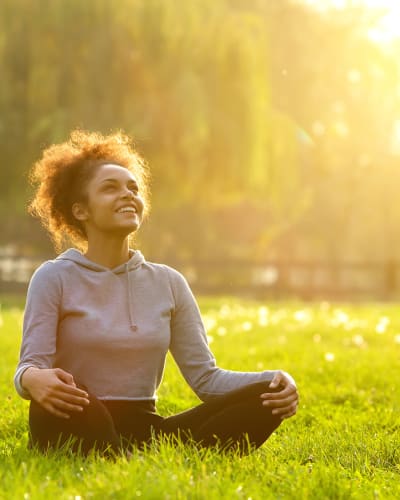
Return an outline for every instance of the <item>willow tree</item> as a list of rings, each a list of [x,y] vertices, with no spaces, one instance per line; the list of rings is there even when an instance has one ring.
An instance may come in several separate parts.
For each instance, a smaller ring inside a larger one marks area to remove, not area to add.
[[[121,128],[131,134],[151,166],[154,180],[153,237],[148,232],[149,246],[168,227],[174,226],[184,212],[180,242],[187,241],[187,250],[196,249],[208,239],[208,249],[218,241],[215,223],[218,210],[247,204],[247,211],[259,219],[251,240],[255,245],[265,211],[275,212],[288,198],[295,207],[298,163],[296,127],[293,121],[272,108],[270,86],[270,44],[266,35],[265,22],[254,7],[257,2],[233,2],[228,0],[179,2],[171,0],[121,0],[115,5],[105,0],[86,2],[75,0],[3,0],[0,6],[1,39],[0,48],[0,70],[2,75],[1,114],[5,125],[0,130],[0,143],[3,153],[1,193],[3,219],[23,210],[26,197],[24,174],[43,146],[66,138],[71,128],[78,126],[105,132]],[[15,232],[14,228],[2,233],[3,239]],[[195,232],[194,218],[198,225]]]

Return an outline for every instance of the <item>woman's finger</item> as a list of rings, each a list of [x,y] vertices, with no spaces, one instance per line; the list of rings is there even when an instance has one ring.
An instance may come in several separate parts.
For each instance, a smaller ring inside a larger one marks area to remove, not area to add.
[[[53,392],[46,398],[51,404],[55,405],[60,408],[76,410],[74,409],[78,408],[84,408],[90,404],[90,399],[86,398],[77,397],[65,392]]]
[[[295,410],[291,410],[287,412],[276,415],[279,416],[282,420],[288,418],[293,417],[297,412],[297,407]]]
[[[274,376],[270,384],[270,388],[273,389],[279,387],[284,379],[284,375],[283,372],[279,371],[274,375]]]
[[[298,399],[297,395],[293,394],[285,398],[273,400],[265,400],[261,403],[265,406],[273,408],[280,408],[285,407],[295,402],[297,403]]]
[[[280,416],[282,418],[287,418],[296,414],[297,410],[297,403],[281,408],[276,408],[272,410],[272,414],[276,416]]]
[[[60,368],[55,368],[54,371],[57,377],[65,383],[74,387],[76,386],[73,378],[72,374],[69,373]]]
[[[85,397],[77,396],[66,392],[60,391],[56,391],[58,392],[53,393],[53,398],[58,400],[62,400],[68,403],[87,406],[90,402],[89,397]]]
[[[77,397],[81,397],[87,399],[88,397],[88,393],[84,390],[78,388],[74,386],[66,384],[61,382],[55,387],[55,390],[60,393],[64,393],[72,395]]]
[[[69,419],[70,417],[71,416],[67,413],[61,411],[56,407],[49,403],[42,405],[48,412],[55,416],[65,419]]]
[[[61,400],[57,400],[53,402],[53,407],[55,407],[59,410],[69,411],[76,412],[82,412],[84,408],[85,407],[81,405],[71,404],[65,401]]]
[[[288,386],[278,392],[267,392],[260,395],[261,398],[267,400],[276,400],[283,399],[287,397],[292,394],[296,394],[297,396],[297,389],[296,387],[292,385],[288,385]]]

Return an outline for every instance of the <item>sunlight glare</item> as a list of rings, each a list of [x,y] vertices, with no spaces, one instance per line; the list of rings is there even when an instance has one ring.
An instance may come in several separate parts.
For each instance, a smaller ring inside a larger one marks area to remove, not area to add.
[[[399,156],[400,154],[400,119],[399,119],[395,121],[394,127],[392,141],[392,151],[391,151],[393,155],[395,155]],[[400,23],[400,18],[399,21]]]
[[[345,324],[349,322],[349,316],[343,311],[339,309],[335,309],[334,312],[333,318],[331,320],[331,325],[335,327],[342,326],[347,325]]]
[[[376,333],[379,334],[384,334],[390,322],[389,318],[385,317],[381,317],[378,322],[375,328]]]
[[[335,356],[334,353],[330,352],[326,352],[324,357],[327,362],[333,362],[335,360]]]
[[[206,331],[210,331],[215,328],[216,324],[217,324],[216,320],[212,317],[204,315],[203,317],[203,321]]]
[[[352,341],[353,344],[359,347],[365,346],[365,342],[363,336],[359,334],[353,336]]]
[[[294,313],[294,318],[298,323],[302,323],[305,324],[310,322],[311,320],[311,315],[309,311],[305,310],[299,310]]]
[[[242,330],[244,331],[248,331],[252,330],[253,326],[253,325],[250,321],[246,321],[242,323]]]
[[[217,334],[220,336],[225,336],[227,332],[226,328],[222,326],[219,326],[217,330]]]
[[[381,11],[385,12],[375,28],[369,31],[369,35],[373,41],[383,44],[391,43],[393,40],[400,39],[400,2],[397,0],[365,0],[368,5],[372,8],[378,9]]]
[[[384,45],[389,44],[396,40],[400,40],[400,2],[397,0],[359,0],[355,2],[347,0],[303,0],[304,2],[321,11],[325,11],[330,8],[343,9],[360,6],[364,6],[380,14],[382,14],[375,27],[369,30],[368,34],[371,39],[377,43]]]

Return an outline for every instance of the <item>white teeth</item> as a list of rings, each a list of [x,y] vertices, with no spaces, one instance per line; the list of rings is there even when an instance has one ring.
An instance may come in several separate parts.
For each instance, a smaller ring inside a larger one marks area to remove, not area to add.
[[[116,212],[120,213],[125,212],[129,212],[136,213],[136,209],[132,207],[123,207],[117,210],[119,211]]]

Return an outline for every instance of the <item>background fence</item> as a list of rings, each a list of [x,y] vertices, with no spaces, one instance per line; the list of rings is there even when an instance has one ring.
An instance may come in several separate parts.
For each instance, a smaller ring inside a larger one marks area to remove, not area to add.
[[[201,261],[188,263],[176,263],[175,266],[183,272],[194,289],[200,293],[221,294],[236,294],[263,297],[274,299],[291,298],[297,298],[305,300],[323,299],[336,300],[394,300],[400,297],[400,261],[374,262],[355,262],[271,261],[260,262],[248,261]]]
[[[400,261],[370,262],[278,261],[270,261],[208,260],[166,262],[184,274],[195,293],[237,295],[274,299],[295,298],[306,300],[393,300],[400,298]],[[41,261],[15,256],[0,256],[0,293],[26,293],[28,282],[35,268],[39,265]]]

